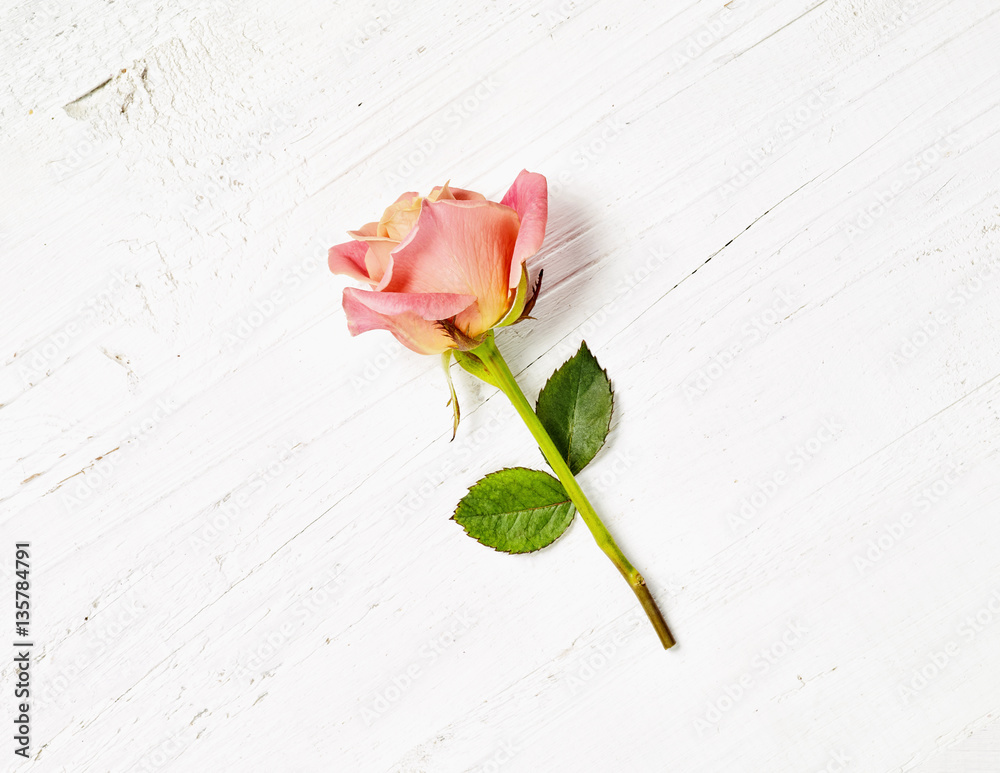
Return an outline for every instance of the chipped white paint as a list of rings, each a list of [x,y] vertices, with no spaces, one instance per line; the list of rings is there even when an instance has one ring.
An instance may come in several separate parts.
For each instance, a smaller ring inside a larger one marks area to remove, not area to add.
[[[34,555],[33,761],[18,764],[7,739],[4,764],[23,771],[663,771],[997,771],[1000,577],[998,502],[1000,211],[996,192],[1000,17],[991,3],[968,0],[773,0],[669,6],[651,1],[244,3],[28,3],[2,11],[2,358],[0,397],[3,598],[8,605],[13,541],[31,539]],[[448,517],[467,485],[502,465],[543,463],[500,397],[456,371],[465,419],[454,444],[439,362],[402,351],[386,334],[349,338],[324,250],[402,191],[445,181],[499,195],[523,166],[547,174],[553,194],[539,317],[498,339],[530,394],[584,337],[615,379],[617,416],[608,447],[582,477],[598,508],[649,581],[681,644],[664,654],[627,588],[578,523],[552,548],[525,558],[494,554],[465,537]],[[12,659],[1,661],[4,717],[12,715]]]

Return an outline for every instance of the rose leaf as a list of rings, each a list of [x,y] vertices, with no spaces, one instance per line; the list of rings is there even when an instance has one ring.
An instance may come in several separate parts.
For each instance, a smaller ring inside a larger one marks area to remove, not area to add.
[[[467,534],[487,546],[506,553],[527,553],[546,547],[563,534],[574,517],[575,508],[560,482],[545,472],[520,467],[503,469],[488,475],[472,486],[460,502],[452,518],[464,528]]]
[[[539,395],[536,407],[537,415],[574,475],[584,468],[602,447],[609,432],[613,406],[613,393],[608,376],[583,342],[578,352],[554,372]]]

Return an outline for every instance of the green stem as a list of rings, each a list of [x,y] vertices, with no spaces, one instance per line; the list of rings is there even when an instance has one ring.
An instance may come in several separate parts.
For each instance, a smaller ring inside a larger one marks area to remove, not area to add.
[[[561,482],[598,545],[611,560],[629,584],[647,615],[665,649],[671,648],[675,642],[642,576],[626,557],[604,525],[579,485],[562,455],[557,448],[522,391],[498,349],[491,332],[482,345],[469,352],[479,357],[485,367],[486,380],[498,387],[508,398],[539,445],[540,449]]]

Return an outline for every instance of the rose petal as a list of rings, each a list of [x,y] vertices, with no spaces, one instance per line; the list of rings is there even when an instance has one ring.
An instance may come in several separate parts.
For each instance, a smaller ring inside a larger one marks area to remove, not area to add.
[[[364,237],[368,237],[377,236],[377,232],[378,222],[370,222],[355,231],[348,231],[348,234],[352,236],[352,238],[360,239]]]
[[[369,248],[365,259],[366,267],[377,290],[391,261],[390,251],[399,245],[395,241],[387,240],[373,240],[368,243]]]
[[[357,241],[352,241],[330,247],[328,254],[328,264],[331,272],[338,274],[343,274],[355,279],[370,282],[371,278],[367,270],[365,257],[368,250],[367,244]]]
[[[377,236],[390,238],[398,242],[403,240],[409,232],[418,217],[420,197],[416,192],[408,192],[401,195],[391,206],[386,209],[377,225]]]
[[[411,313],[425,320],[435,321],[449,318],[461,312],[476,300],[474,296],[448,293],[409,293],[368,291],[354,288],[345,288],[345,292],[358,300],[373,311],[391,316],[406,313]]]
[[[454,294],[436,293],[399,293],[367,291],[346,287],[343,292],[343,306],[347,319],[349,332],[353,335],[375,329],[389,330],[399,341],[412,350],[423,354],[440,353],[451,347],[453,342],[436,324],[437,320],[446,319],[454,316],[475,302],[475,297]]]
[[[427,198],[432,202],[444,200],[458,200],[481,201],[486,200],[484,195],[475,192],[459,188],[450,187],[450,181],[443,186],[435,187]]]
[[[350,235],[360,242],[364,243],[367,247],[364,263],[372,284],[379,285],[382,281],[386,271],[390,264],[390,253],[400,243],[395,240],[374,236],[362,235],[360,231],[350,231]]]
[[[508,307],[510,262],[518,236],[518,223],[515,210],[490,201],[447,201],[431,202],[424,200],[417,223],[403,243],[393,251],[386,290],[404,293],[449,293],[474,296],[478,303],[458,315],[455,323],[471,336],[477,336],[494,325],[503,315]],[[521,270],[518,264],[518,280]]]
[[[520,225],[509,274],[509,287],[516,287],[521,277],[521,266],[526,259],[538,252],[544,239],[547,217],[547,181],[543,175],[522,170],[501,201],[503,205],[510,207],[516,211],[520,221]]]

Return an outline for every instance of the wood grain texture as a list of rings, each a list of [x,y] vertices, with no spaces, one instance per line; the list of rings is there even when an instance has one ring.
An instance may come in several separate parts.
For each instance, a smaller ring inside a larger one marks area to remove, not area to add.
[[[220,3],[82,2],[9,5],[0,16],[0,248],[3,258],[0,400],[2,562],[7,589],[15,540],[33,542],[34,688],[32,761],[4,760],[22,771],[358,771],[414,773],[581,771],[992,773],[1000,767],[997,645],[1000,641],[1000,336],[1000,206],[997,196],[1000,13],[976,0],[770,0],[668,4],[637,0]],[[325,251],[406,190],[425,190],[446,180],[497,198],[524,167],[550,179],[550,229],[532,268],[546,268],[535,320],[501,332],[497,340],[530,398],[584,339],[614,380],[616,413],[607,445],[579,479],[660,602],[680,644],[663,653],[627,587],[578,521],[553,547],[527,557],[493,554],[448,519],[469,485],[499,467],[544,465],[528,434],[499,394],[454,369],[464,417],[455,442],[439,360],[406,352],[386,333],[349,337]],[[4,712],[13,712],[11,658],[0,663]]]

